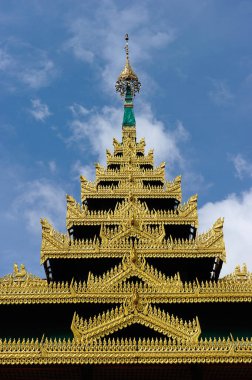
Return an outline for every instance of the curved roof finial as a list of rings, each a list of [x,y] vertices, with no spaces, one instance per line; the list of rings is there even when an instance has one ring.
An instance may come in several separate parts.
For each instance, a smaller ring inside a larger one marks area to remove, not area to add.
[[[116,86],[116,91],[120,93],[121,97],[125,95],[127,91],[127,89],[130,89],[133,96],[138,92],[140,91],[141,84],[131,66],[129,60],[129,48],[128,43],[129,37],[127,33],[125,36],[126,45],[125,46],[126,58],[126,62],[124,68],[120,74],[116,83],[115,88]]]

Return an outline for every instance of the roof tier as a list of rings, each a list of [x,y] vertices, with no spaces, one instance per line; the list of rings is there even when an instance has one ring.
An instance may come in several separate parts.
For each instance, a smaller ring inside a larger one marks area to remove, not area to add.
[[[181,202],[181,176],[176,177],[173,181],[168,181],[163,184],[165,185],[152,185],[151,183],[145,184],[142,179],[137,179],[129,175],[124,178],[117,180],[118,182],[116,184],[114,178],[112,183],[107,183],[101,184],[97,181],[89,182],[85,177],[81,176],[81,198],[82,202],[83,202],[91,198],[98,199],[103,199],[108,198],[119,199],[128,198],[130,190],[131,195],[139,199],[160,199],[164,200],[171,199],[175,199]]]
[[[131,223],[132,225],[134,219],[136,223],[141,224],[144,230],[148,229],[148,225],[154,224],[163,226],[165,224],[186,224],[196,227],[198,226],[197,203],[197,196],[193,196],[184,204],[180,205],[174,210],[149,210],[146,204],[138,200],[133,196],[131,195],[120,203],[118,203],[115,210],[88,210],[87,205],[81,205],[75,201],[73,197],[67,195],[67,204],[66,225],[68,230],[74,225],[111,225],[116,224],[120,226]]]
[[[110,279],[109,273],[106,273],[105,277],[90,274],[87,281],[81,282],[76,281],[68,282],[53,282],[49,283],[45,280],[37,278],[29,274],[22,278],[16,277],[15,273],[6,276],[0,279],[0,304],[4,305],[13,304],[22,304],[27,303],[31,304],[56,303],[123,303],[131,296],[134,290],[138,291],[139,297],[143,298],[150,303],[175,304],[194,304],[197,310],[196,304],[215,303],[252,303],[252,274],[245,269],[240,270],[237,274],[237,269],[231,274],[221,279],[217,282],[209,281],[200,281],[185,282],[181,281],[179,273],[172,277],[167,277],[160,272],[158,274],[149,266],[147,274],[137,269],[133,271],[134,275],[138,275],[139,280],[144,279],[144,284],[140,281],[136,283],[132,281],[126,282],[121,279],[131,278],[126,269],[118,281],[113,280],[113,275]],[[114,268],[113,273],[117,273],[117,268]],[[170,293],[170,297],[166,296]]]
[[[104,239],[100,240],[96,238],[92,240],[88,239],[73,240],[66,234],[61,234],[54,230],[52,226],[45,220],[42,220],[42,234],[41,257],[41,264],[49,259],[90,258],[120,258],[129,253],[133,246],[133,242],[127,238],[111,239],[112,240]],[[173,240],[169,239],[161,241],[151,237],[138,240],[134,242],[134,248],[138,254],[147,258],[203,258],[205,257],[218,258],[224,262],[226,258],[223,236],[223,222],[220,218],[207,233],[197,235],[195,239],[190,240],[186,239]]]

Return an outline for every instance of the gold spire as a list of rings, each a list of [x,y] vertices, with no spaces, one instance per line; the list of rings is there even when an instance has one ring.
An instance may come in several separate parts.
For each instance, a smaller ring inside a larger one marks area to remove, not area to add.
[[[132,95],[135,95],[135,93],[140,91],[141,84],[139,81],[137,76],[131,66],[129,60],[129,49],[128,42],[129,38],[127,33],[125,36],[126,45],[125,46],[126,58],[126,62],[124,68],[120,74],[116,83],[115,88],[116,86],[116,91],[120,93],[122,97],[126,94],[126,89],[130,87]]]

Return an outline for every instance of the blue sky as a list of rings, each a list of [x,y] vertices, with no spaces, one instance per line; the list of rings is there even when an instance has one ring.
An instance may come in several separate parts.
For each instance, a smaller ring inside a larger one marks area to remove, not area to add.
[[[90,180],[94,177],[93,162],[105,162],[105,149],[110,148],[113,136],[120,138],[122,115],[122,102],[113,87],[124,62],[124,33],[130,33],[130,61],[142,83],[142,89],[135,101],[135,113],[139,138],[146,137],[147,149],[155,147],[156,163],[166,162],[167,180],[182,173],[183,201],[196,192],[199,196],[200,231],[207,231],[219,216],[224,216],[227,259],[223,274],[233,271],[236,264],[246,262],[252,271],[252,241],[250,237],[252,229],[252,150],[251,146],[252,128],[252,41],[252,1],[238,0],[201,0],[113,1],[3,0],[0,4],[0,100],[1,104],[0,123],[0,150],[1,238],[0,275],[12,272],[13,262],[24,263],[30,272],[43,275],[39,262],[41,236],[40,217],[48,217],[59,231],[65,232],[65,196],[67,192],[80,201],[79,175],[84,173]]]

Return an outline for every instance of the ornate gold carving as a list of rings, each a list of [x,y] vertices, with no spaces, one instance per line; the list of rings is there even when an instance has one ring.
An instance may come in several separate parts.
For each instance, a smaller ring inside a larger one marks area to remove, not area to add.
[[[135,144],[135,149],[133,150],[131,145],[131,150],[127,149],[127,152],[125,152],[125,155],[120,156],[114,155],[108,150],[106,151],[107,165],[116,164],[122,165],[122,166],[131,164],[136,167],[139,167],[140,165],[147,164],[153,166],[154,164],[154,154],[153,150],[149,150],[149,152],[145,155],[138,156],[136,151],[137,147]]]
[[[115,286],[121,285],[122,288],[123,286],[122,282],[134,276],[145,282],[146,286],[151,287],[154,292],[162,291],[168,292],[172,290],[173,292],[182,290],[183,286],[178,273],[174,277],[168,278],[162,273],[147,263],[145,259],[139,255],[134,247],[132,247],[129,254],[125,254],[121,263],[99,277],[95,276],[90,272],[87,283],[87,291],[96,292],[102,289],[105,291],[114,291],[116,290]],[[143,292],[143,288],[141,292]]]
[[[30,284],[31,282],[36,283],[41,281],[42,280],[38,277],[30,273],[28,273],[26,269],[24,264],[21,264],[19,269],[18,264],[14,263],[13,268],[13,273],[3,276],[5,277],[0,278],[0,288],[2,284],[3,285],[6,286],[6,284],[21,283],[28,283]]]
[[[15,281],[23,281],[27,279],[28,274],[24,265],[25,264],[21,264],[19,269],[17,264],[15,262],[14,267],[13,274],[12,274],[14,282]]]
[[[67,235],[56,232],[50,224],[46,220],[42,220],[42,236],[41,263],[51,258],[81,258],[118,257],[123,257],[131,249],[132,245],[126,237],[119,236],[115,239],[104,239],[101,243],[97,240],[70,240]],[[191,258],[208,257],[218,258],[225,262],[226,258],[225,247],[223,239],[223,220],[219,218],[211,230],[206,233],[196,236],[196,238],[191,240],[165,240],[159,241],[153,237],[153,235],[145,237],[135,243],[135,247],[140,255],[146,257],[164,257],[168,258],[177,257]],[[120,226],[112,233],[113,237],[116,232],[122,231],[122,227]],[[104,227],[106,233],[106,227]]]
[[[135,289],[130,299],[125,302],[125,304],[98,315],[88,320],[80,318],[75,312],[71,326],[75,338],[89,342],[90,340],[100,338],[106,336],[133,324],[141,324],[167,336],[180,340],[192,342],[196,342],[201,332],[197,316],[193,321],[186,322],[155,307],[153,307],[140,299],[136,290]]]
[[[89,182],[85,177],[81,176],[81,188],[82,196],[81,198],[83,203],[87,198],[94,198],[98,199],[107,198],[127,198],[130,190],[134,196],[140,200],[142,198],[154,198],[165,199],[174,198],[181,202],[181,176],[177,177],[174,181],[165,183],[161,186],[152,186],[150,183],[148,186],[144,185],[142,180],[137,180],[129,176],[128,178],[121,180],[117,180],[118,184],[113,183],[106,186],[101,185],[96,182]]]
[[[241,281],[245,281],[247,282],[248,280],[252,281],[252,273],[249,272],[245,263],[244,263],[241,268],[240,265],[238,265],[236,266],[234,272],[226,276],[221,280],[224,281],[233,281],[238,283]]]
[[[145,259],[137,255],[135,249],[132,249],[130,255],[124,256],[122,263],[117,266],[101,276],[102,277],[95,277],[90,274],[87,284],[87,290],[97,292],[97,290],[101,288],[105,290],[115,290],[115,285],[121,284],[123,286],[122,282],[129,279],[133,276],[137,277],[142,280],[150,287],[154,287],[153,291],[160,289],[165,289],[167,292],[169,288],[178,290],[182,288],[182,282],[180,281],[179,274],[175,275],[174,278],[166,278],[162,273],[158,271],[153,267],[146,263]]]
[[[39,364],[138,364],[147,364],[156,363],[162,364],[201,363],[205,364],[216,363],[252,363],[252,338],[240,339],[232,340],[231,338],[213,339],[201,339],[197,342],[193,342],[173,339],[169,338],[157,339],[113,339],[107,338],[93,340],[87,344],[86,342],[78,339],[50,339],[46,338],[42,340],[35,339],[0,340],[0,365]]]
[[[188,224],[196,227],[198,226],[197,203],[197,196],[195,195],[190,198],[187,203],[178,206],[177,210],[172,210],[162,211],[164,210],[152,211],[148,210],[147,205],[142,203],[129,193],[129,195],[113,212],[112,210],[106,211],[90,211],[85,207],[80,205],[71,197],[67,195],[67,216],[66,220],[67,228],[69,229],[74,225],[101,225],[105,223],[108,225],[113,224],[111,225],[117,224],[123,228],[122,221],[124,221],[124,225],[131,223],[132,214],[136,214],[135,219],[137,223],[147,229],[149,224],[155,223],[161,227],[165,224]],[[156,238],[156,234],[152,237]]]
[[[85,177],[81,176],[81,198],[83,203],[86,198],[127,198],[130,190],[137,198],[173,198],[181,200],[181,177],[177,177],[174,181],[165,183],[165,167],[164,163],[157,168],[153,170],[153,150],[149,151],[148,155],[144,157],[145,142],[143,138],[140,142],[136,142],[136,129],[131,127],[123,127],[123,138],[121,144],[114,138],[114,155],[107,151],[107,163],[108,167],[112,164],[118,164],[120,169],[106,169],[98,164],[96,166],[96,180],[90,183]],[[160,181],[163,185],[152,185],[151,181]],[[142,181],[149,181],[148,186]],[[108,183],[100,185],[100,181]]]
[[[99,277],[90,273],[88,280],[84,283],[72,281],[70,284],[66,282],[48,282],[30,274],[23,280],[14,280],[13,274],[7,275],[0,279],[0,304],[45,303],[66,303],[70,302],[87,303],[122,303],[129,298],[133,291],[137,291],[140,297],[145,299],[148,303],[184,303],[229,302],[252,302],[252,274],[248,272],[247,277],[242,280],[230,275],[216,282],[208,281],[199,283],[197,281],[182,283],[178,273],[173,277],[168,278],[151,266],[145,263],[143,259],[138,257],[138,253],[131,253],[123,263]],[[127,282],[124,280],[130,280],[130,275],[139,277],[145,283]]]
[[[191,282],[182,282],[179,273],[169,278],[148,263],[148,258],[208,258],[225,261],[226,256],[223,238],[223,219],[218,219],[211,230],[189,240],[165,238],[165,226],[171,224],[183,224],[198,228],[197,196],[191,197],[187,203],[181,205],[181,176],[177,177],[171,182],[165,182],[165,164],[161,163],[158,167],[154,168],[154,155],[152,150],[145,154],[145,139],[137,141],[135,127],[122,127],[122,142],[113,139],[114,152],[107,151],[107,168],[96,163],[96,180],[90,183],[85,177],[81,177],[81,198],[84,205],[79,205],[72,196],[67,196],[67,228],[77,225],[89,226],[96,225],[100,226],[100,236],[90,240],[76,240],[68,235],[56,232],[46,219],[41,220],[42,228],[41,263],[51,259],[122,258],[121,263],[99,277],[90,272],[85,282],[48,282],[28,273],[23,263],[19,268],[15,263],[13,273],[0,278],[0,304],[82,303],[121,304],[120,306],[86,320],[74,314],[71,327],[74,334],[74,339],[10,340],[0,340],[0,365],[44,364],[151,363],[252,363],[252,338],[234,340],[232,336],[226,339],[198,339],[201,331],[197,317],[192,321],[185,321],[167,313],[154,304],[189,303],[252,302],[252,274],[248,272],[246,266],[236,267],[233,273],[217,281],[200,282],[196,280]],[[110,339],[109,335],[133,324],[140,324],[164,335],[163,339]],[[126,47],[126,65],[117,82],[118,90],[123,93],[129,84],[132,90],[139,90],[139,82],[128,61],[128,47]],[[90,211],[85,201],[90,198],[97,199],[114,198],[124,200],[112,211]],[[153,198],[164,199],[176,199],[176,209],[171,211],[149,210],[144,200]],[[137,237],[134,242],[132,237]]]
[[[130,176],[136,180],[137,178],[138,180],[161,181],[163,184],[165,181],[165,168],[164,163],[154,169],[150,169],[137,167],[132,166],[130,161],[129,164],[124,166],[119,169],[106,169],[101,166],[96,166],[96,181],[98,182],[106,180],[106,181],[125,180],[130,179]]]

